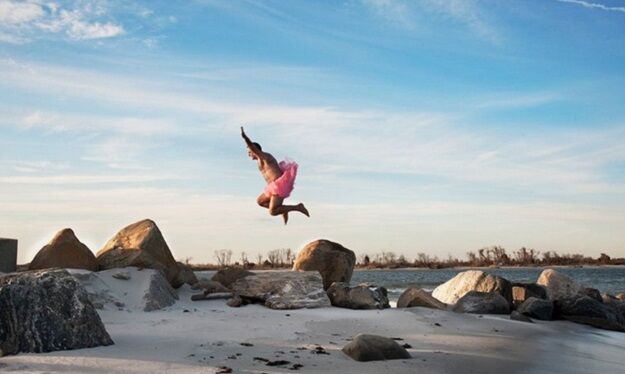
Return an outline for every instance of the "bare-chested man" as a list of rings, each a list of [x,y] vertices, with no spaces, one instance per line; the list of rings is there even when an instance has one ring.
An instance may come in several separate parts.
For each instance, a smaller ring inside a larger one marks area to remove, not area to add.
[[[297,163],[290,161],[282,161],[278,163],[274,157],[269,153],[263,152],[260,144],[251,141],[244,131],[243,127],[241,127],[241,134],[246,143],[248,150],[248,155],[252,160],[256,160],[260,171],[267,184],[263,193],[257,197],[257,202],[259,206],[269,209],[269,213],[273,216],[282,215],[285,224],[287,224],[289,211],[297,211],[309,217],[309,213],[304,204],[300,203],[296,205],[283,205],[284,199],[290,196],[293,189],[298,167]]]

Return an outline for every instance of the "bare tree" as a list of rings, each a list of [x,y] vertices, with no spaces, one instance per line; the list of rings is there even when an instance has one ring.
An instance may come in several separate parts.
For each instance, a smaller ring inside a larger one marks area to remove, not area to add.
[[[214,251],[214,255],[218,265],[222,267],[229,265],[231,261],[232,255],[232,250],[226,249],[222,249],[220,250],[216,250]]]

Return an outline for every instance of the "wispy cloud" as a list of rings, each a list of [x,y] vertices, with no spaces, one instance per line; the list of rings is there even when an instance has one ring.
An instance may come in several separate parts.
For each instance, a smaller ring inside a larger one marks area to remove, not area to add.
[[[586,8],[594,9],[598,9],[606,11],[620,12],[625,13],[625,6],[609,6],[599,3],[589,2],[581,0],[555,0],[559,2],[579,5]]]
[[[37,0],[21,1],[6,0],[0,3],[0,36],[0,41],[18,44],[27,42],[32,38],[46,37],[46,35],[63,35],[72,40],[84,40],[109,38],[125,34],[124,26],[109,19],[108,10],[104,3],[96,0],[76,3],[56,2],[48,2]]]

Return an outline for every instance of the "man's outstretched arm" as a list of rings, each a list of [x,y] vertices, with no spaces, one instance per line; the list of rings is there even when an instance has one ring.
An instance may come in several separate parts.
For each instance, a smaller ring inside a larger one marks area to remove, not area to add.
[[[260,159],[264,158],[263,157],[263,153],[250,139],[246,134],[243,127],[241,125],[241,135],[246,143],[247,146],[253,154],[257,156]]]

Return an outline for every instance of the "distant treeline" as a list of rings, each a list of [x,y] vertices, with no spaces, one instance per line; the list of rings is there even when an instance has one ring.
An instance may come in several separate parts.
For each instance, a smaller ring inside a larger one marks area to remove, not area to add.
[[[409,259],[403,255],[399,255],[391,251],[382,251],[373,255],[362,254],[357,257],[356,267],[366,269],[421,268],[429,268],[434,269],[460,267],[530,266],[605,265],[625,265],[625,258],[612,258],[603,252],[599,257],[594,258],[578,254],[560,254],[554,251],[541,252],[523,247],[510,253],[500,246],[492,246],[468,252],[464,260],[453,257],[449,255],[444,259],[424,253],[418,253],[415,259]],[[296,254],[289,248],[270,250],[266,255],[260,254],[253,258],[248,258],[246,252],[241,252],[238,258],[233,258],[233,251],[226,249],[214,251],[215,263],[201,264],[193,264],[190,257],[184,261],[195,270],[213,270],[228,266],[240,266],[250,269],[282,269],[292,267]]]

